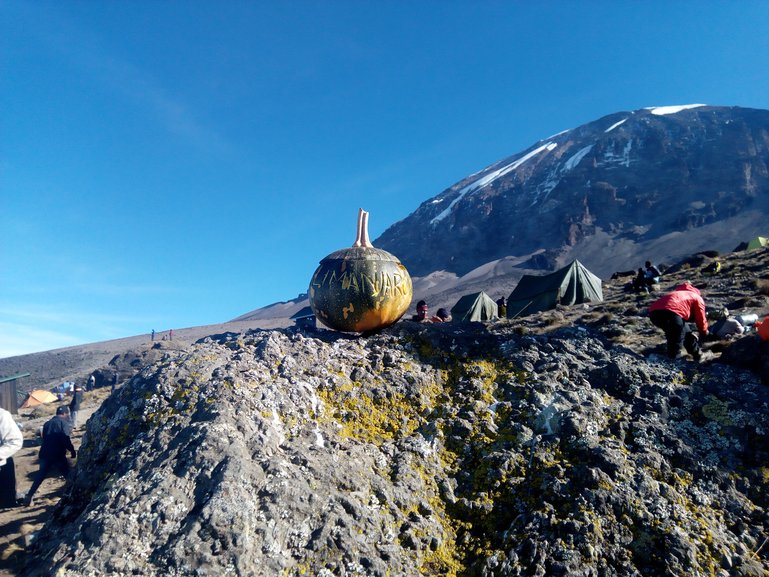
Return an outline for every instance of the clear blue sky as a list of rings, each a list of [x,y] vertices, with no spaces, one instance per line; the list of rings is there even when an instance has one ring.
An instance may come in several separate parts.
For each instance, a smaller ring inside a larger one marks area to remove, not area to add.
[[[320,258],[354,242],[357,208],[369,210],[371,239],[458,180],[555,133],[615,112],[651,106],[696,103],[769,108],[769,4],[764,1],[420,1],[276,1],[272,2],[108,1],[1,1],[0,10],[0,357],[157,331],[222,322],[305,291]]]

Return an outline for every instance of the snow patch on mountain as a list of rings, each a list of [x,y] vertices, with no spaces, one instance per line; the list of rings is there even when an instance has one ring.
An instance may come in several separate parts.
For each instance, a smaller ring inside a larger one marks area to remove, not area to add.
[[[683,110],[706,106],[706,104],[688,104],[690,105],[667,106],[655,107],[651,107],[645,108],[655,115],[665,115],[674,114],[679,112]]]
[[[559,184],[562,175],[574,169],[580,162],[592,149],[594,145],[588,145],[580,150],[569,158],[564,164],[556,168],[548,174],[544,181],[537,186],[536,192],[529,207],[535,205],[540,199],[544,200],[555,187]]]
[[[625,122],[626,122],[627,118],[626,118],[617,122],[608,128],[603,132],[608,133],[610,132],[621,125]]]
[[[560,177],[558,175],[558,170],[550,173],[546,179],[542,183],[537,186],[536,193],[530,205],[530,207],[537,203],[540,198],[546,198],[549,193],[557,186],[560,181]]]
[[[632,149],[633,140],[631,138],[625,145],[621,153],[617,154],[612,150],[608,150],[604,153],[603,160],[603,164],[618,164],[625,167],[629,167],[631,162],[630,159],[630,153]]]
[[[576,167],[580,162],[592,149],[594,145],[589,145],[579,150],[576,154],[575,154],[567,160],[563,167],[563,171],[569,171]]]
[[[457,197],[450,203],[448,207],[430,221],[433,225],[441,221],[447,217],[455,205],[467,194],[482,189],[501,177],[516,169],[530,159],[544,151],[551,151],[558,146],[553,142],[548,142],[543,145],[533,150],[527,154],[511,163],[486,175],[462,188],[458,193]]]
[[[555,138],[570,132],[573,129],[567,129],[552,135],[546,139],[547,141],[551,141]]]

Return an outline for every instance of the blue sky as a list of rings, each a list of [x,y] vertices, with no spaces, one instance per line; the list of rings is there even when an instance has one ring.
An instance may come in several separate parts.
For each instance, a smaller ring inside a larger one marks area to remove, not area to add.
[[[0,11],[0,357],[163,330],[218,323],[305,291],[320,258],[354,242],[357,209],[369,210],[371,239],[458,180],[553,134],[619,111],[653,106],[694,103],[769,108],[769,7],[765,1],[561,1],[525,2],[427,1],[123,2],[3,0]]]

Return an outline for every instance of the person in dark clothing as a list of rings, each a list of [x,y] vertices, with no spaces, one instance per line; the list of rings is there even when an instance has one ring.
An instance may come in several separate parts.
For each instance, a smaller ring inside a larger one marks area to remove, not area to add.
[[[650,261],[645,261],[645,283],[647,287],[649,287],[660,282],[662,274],[658,267],[654,266]]]
[[[72,428],[77,428],[78,424],[78,416],[83,398],[83,392],[81,387],[75,386],[72,397],[72,399],[69,405],[70,415],[70,419]]]
[[[631,285],[631,289],[636,292],[640,292],[645,291],[647,286],[646,279],[646,274],[643,268],[639,268],[636,275],[633,280]]]
[[[500,297],[496,302],[496,303],[498,307],[498,314],[499,318],[506,318],[507,316],[507,308],[505,300],[505,297]]]
[[[70,415],[69,407],[59,406],[55,416],[45,423],[43,430],[43,442],[39,454],[40,466],[33,483],[24,500],[25,505],[30,506],[33,501],[33,497],[42,482],[52,470],[57,469],[67,478],[71,470],[65,453],[69,452],[72,458],[76,458],[76,452],[70,438],[71,426],[69,419]]]

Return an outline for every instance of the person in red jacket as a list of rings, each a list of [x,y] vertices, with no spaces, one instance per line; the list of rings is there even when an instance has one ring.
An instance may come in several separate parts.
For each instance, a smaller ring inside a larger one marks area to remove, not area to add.
[[[695,361],[700,361],[701,355],[698,339],[687,322],[694,322],[700,335],[704,337],[708,335],[708,327],[705,304],[699,290],[688,282],[684,282],[673,290],[656,301],[649,308],[649,317],[652,323],[664,331],[667,342],[667,353],[670,358],[675,358],[679,355],[682,345],[691,354]]]

